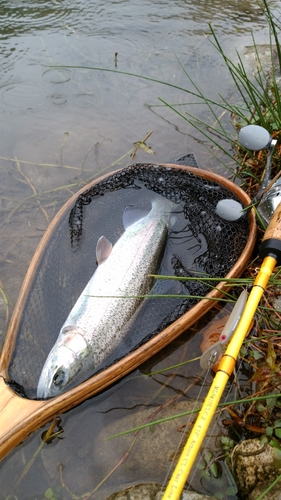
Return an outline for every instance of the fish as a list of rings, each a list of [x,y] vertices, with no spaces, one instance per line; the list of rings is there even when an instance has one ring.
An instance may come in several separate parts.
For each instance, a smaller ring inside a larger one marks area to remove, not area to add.
[[[124,232],[114,245],[103,235],[98,239],[96,247],[96,259],[98,266],[70,312],[59,333],[57,340],[48,355],[40,375],[37,388],[37,398],[44,399],[60,395],[74,385],[79,373],[79,380],[85,375],[96,370],[118,345],[126,335],[141,306],[143,300],[142,296],[146,294],[151,290],[153,283],[153,278],[149,275],[157,273],[166,244],[173,202],[161,196],[152,201],[150,210],[145,210],[129,205],[124,208],[123,215]]]

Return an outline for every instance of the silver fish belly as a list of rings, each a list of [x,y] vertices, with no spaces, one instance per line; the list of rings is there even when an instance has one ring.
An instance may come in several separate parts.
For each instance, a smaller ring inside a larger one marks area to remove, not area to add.
[[[64,392],[75,383],[76,375],[90,374],[89,370],[97,369],[125,336],[134,316],[141,304],[143,298],[137,297],[148,293],[152,285],[152,280],[148,275],[153,274],[157,271],[167,237],[170,214],[173,203],[163,198],[153,202],[150,212],[145,214],[132,207],[126,207],[123,217],[125,231],[113,247],[105,237],[101,237],[98,241],[96,250],[98,267],[78,299],[62,327],[57,340],[47,358],[40,376],[37,389],[37,398],[45,398],[55,396]]]

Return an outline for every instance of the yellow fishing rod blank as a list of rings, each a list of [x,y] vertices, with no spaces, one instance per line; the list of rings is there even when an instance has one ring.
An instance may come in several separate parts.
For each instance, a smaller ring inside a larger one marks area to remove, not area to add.
[[[238,325],[220,362],[217,372],[189,437],[169,482],[162,500],[178,500],[184,487],[215,412],[224,390],[227,382],[233,371],[241,347],[261,298],[271,275],[276,265],[281,263],[281,206],[280,203],[275,212],[265,233],[260,249],[260,254],[263,259],[262,265],[254,283]]]

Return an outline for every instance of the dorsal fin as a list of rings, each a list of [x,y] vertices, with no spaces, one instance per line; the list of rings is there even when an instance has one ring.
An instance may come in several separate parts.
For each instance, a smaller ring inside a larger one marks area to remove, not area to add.
[[[106,237],[102,236],[98,240],[96,248],[96,260],[98,265],[99,265],[106,260],[109,256],[112,250],[112,244]]]
[[[123,225],[125,230],[132,225],[143,218],[147,216],[150,211],[151,210],[140,209],[142,208],[135,207],[132,205],[128,205],[124,208],[123,217]]]

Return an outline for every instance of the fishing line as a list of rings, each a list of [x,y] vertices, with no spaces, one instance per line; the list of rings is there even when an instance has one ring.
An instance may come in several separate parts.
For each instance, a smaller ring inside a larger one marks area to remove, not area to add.
[[[226,344],[231,343],[232,338],[235,333],[237,327],[242,319],[248,298],[246,290],[242,290],[221,332],[217,341],[209,346],[203,353],[200,360],[201,368],[210,370],[219,361],[218,370],[214,377],[210,388],[204,400],[198,417],[189,436],[169,482],[163,498],[166,496],[169,488],[173,488],[173,497],[178,498],[178,492],[174,495],[175,491],[174,489],[175,479],[181,481],[181,491],[186,485],[187,475],[184,482],[183,479],[186,472],[185,464],[189,465],[189,472],[191,472],[196,458],[196,453],[191,463],[186,464],[186,449],[192,442],[192,446],[197,446],[197,433],[199,429],[200,443],[202,443],[207,431],[213,423],[212,429],[209,440],[213,434],[215,423],[213,420],[214,411],[208,416],[209,424],[207,428],[205,425],[206,414],[209,414],[209,406],[213,407],[212,396],[210,400],[210,392],[212,392],[215,385],[221,385],[216,383],[218,375],[221,371],[221,364],[226,357],[229,347],[223,355],[223,350]],[[197,463],[193,472],[188,488],[189,489],[194,478],[198,470],[199,463]],[[233,383],[232,381],[225,399],[226,401],[230,390],[232,390]],[[232,361],[235,363],[238,353]],[[206,449],[209,439],[203,448]],[[204,435],[201,434],[204,425]],[[198,425],[199,416],[201,420]],[[228,376],[228,380],[229,378],[232,372]],[[198,448],[197,453],[200,452]],[[196,436],[194,436],[196,430]]]
[[[212,367],[218,362],[219,358],[222,353],[225,346],[229,341],[235,331],[236,327],[239,322],[246,304],[247,296],[246,290],[243,290],[240,294],[227,320],[221,332],[220,332],[218,340],[210,345],[203,353],[200,358],[200,365],[203,370],[198,376],[198,378],[204,376],[203,382],[200,387],[200,390],[194,403],[193,408],[194,409],[200,399],[203,389],[206,385],[207,376],[211,373]],[[198,470],[199,462],[198,462],[194,470],[187,489],[189,490],[192,482]],[[206,449],[210,439],[214,432],[216,422],[214,421],[212,430],[204,447]],[[234,380],[233,380],[226,395],[225,400],[226,401],[233,386]],[[183,436],[178,446],[175,456],[177,456],[179,449],[182,444],[184,436]],[[167,476],[169,474],[173,465],[175,459],[174,459],[167,473]],[[187,426],[191,423],[192,414],[191,413]],[[206,396],[202,403],[203,405],[206,398]],[[167,481],[167,477],[166,475],[165,481]],[[211,340],[210,336],[209,343]]]
[[[212,426],[211,430],[209,425],[210,432],[209,436],[205,437],[205,442],[204,446],[202,450],[202,456],[204,451],[208,449],[208,445],[214,433],[215,428],[217,424],[217,421],[219,417],[219,415],[214,414],[214,416],[212,422]],[[195,477],[198,471],[200,463],[200,461],[198,460],[188,483],[187,491],[191,489],[190,488]],[[226,392],[226,395],[223,402],[227,403],[231,393],[237,377],[233,377],[231,383],[230,383]],[[238,364],[237,371],[237,376],[241,368],[243,361],[244,360],[240,359]]]
[[[212,421],[212,426],[208,426],[210,431],[209,436],[205,437],[205,443],[203,447],[202,446],[202,451],[201,455],[203,456],[204,455],[204,451],[208,451],[208,446],[211,439],[214,434],[215,428],[216,427],[219,416],[215,414]],[[227,403],[228,400],[236,381],[237,377],[242,365],[243,361],[244,360],[240,359],[238,365],[236,372],[237,372],[237,376],[235,378],[233,375],[232,379],[231,383],[230,383],[226,392],[226,395],[223,402]],[[198,472],[200,463],[200,460],[198,460],[195,466],[187,485],[185,489],[186,491],[190,491],[191,486],[192,488],[192,483],[195,477]],[[206,378],[207,376],[209,371],[211,371],[212,366],[209,367],[206,373]],[[206,464],[206,469],[208,466],[208,464]],[[214,459],[214,462],[216,462],[216,459]]]
[[[185,425],[187,430],[192,423],[193,413],[197,410],[197,406],[203,390],[205,386],[208,376],[211,372],[211,366],[207,369],[203,369],[196,377],[197,381],[198,380],[202,379],[202,383],[201,383],[199,392],[195,400],[187,422]],[[181,447],[184,440],[186,439],[185,432],[183,434],[174,453],[173,457],[167,471],[164,479],[162,483],[161,492],[162,494],[167,483],[172,470],[174,467]],[[189,389],[191,385],[190,383]]]

